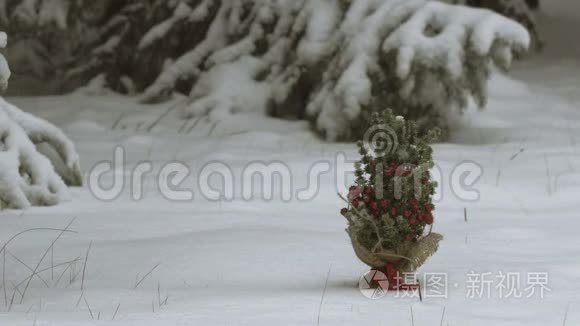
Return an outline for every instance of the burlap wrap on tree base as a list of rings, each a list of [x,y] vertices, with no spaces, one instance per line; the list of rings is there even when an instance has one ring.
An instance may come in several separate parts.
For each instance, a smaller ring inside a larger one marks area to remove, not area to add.
[[[390,250],[384,250],[374,253],[360,243],[355,234],[346,230],[350,237],[355,252],[358,258],[364,263],[372,268],[380,269],[384,268],[387,264],[395,264],[399,273],[414,273],[430,257],[437,251],[440,241],[443,240],[443,236],[436,233],[431,233],[418,241],[396,251]]]

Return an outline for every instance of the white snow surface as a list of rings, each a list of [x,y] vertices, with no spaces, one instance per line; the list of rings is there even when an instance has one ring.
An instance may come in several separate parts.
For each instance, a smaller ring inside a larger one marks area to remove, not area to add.
[[[481,325],[527,325],[580,325],[580,252],[579,221],[580,150],[577,144],[580,136],[580,57],[568,56],[562,61],[551,51],[518,65],[512,78],[496,74],[490,83],[491,101],[484,112],[468,111],[450,142],[434,146],[436,162],[446,177],[459,162],[474,161],[481,165],[485,173],[476,185],[481,199],[475,202],[459,201],[449,189],[448,179],[441,185],[442,200],[437,203],[435,231],[446,235],[438,253],[421,268],[420,273],[449,273],[449,298],[424,300],[394,297],[393,293],[377,301],[363,297],[357,287],[358,278],[368,269],[356,259],[347,237],[333,176],[321,176],[319,192],[312,201],[242,200],[239,195],[230,202],[210,202],[198,194],[192,202],[172,202],[164,198],[155,184],[155,173],[146,178],[145,200],[133,202],[128,187],[119,198],[109,202],[98,201],[87,188],[71,189],[73,200],[56,207],[1,212],[0,240],[6,241],[17,233],[30,228],[62,228],[75,218],[70,228],[78,233],[64,233],[38,269],[48,288],[37,278],[33,278],[21,304],[18,292],[9,313],[0,314],[0,325],[375,325],[441,325]],[[331,144],[315,139],[305,123],[281,121],[249,113],[237,113],[215,125],[189,120],[184,126],[178,114],[159,115],[176,103],[144,107],[135,106],[134,99],[115,97],[87,97],[79,94],[65,97],[33,98],[11,98],[18,106],[57,124],[75,141],[87,171],[101,160],[111,160],[115,146],[126,147],[126,165],[103,177],[104,184],[112,180],[113,175],[125,177],[138,162],[150,160],[158,171],[164,163],[174,160],[186,163],[196,175],[208,161],[222,161],[238,172],[251,161],[282,161],[291,168],[294,188],[302,188],[313,162],[332,159],[341,151],[351,159],[358,158],[354,144]],[[467,299],[466,274],[470,273],[549,272],[551,290],[545,298],[497,299]],[[34,268],[59,232],[34,230],[19,237],[7,246],[5,281],[10,302],[14,286],[31,274],[14,256]],[[193,176],[182,185],[197,190]],[[81,288],[84,259],[92,241]],[[78,258],[82,259],[72,267],[60,264]],[[0,309],[8,310],[1,293]],[[567,48],[562,44],[552,44],[551,49]],[[464,222],[464,207],[468,213],[468,222]],[[146,277],[136,290],[134,284]],[[168,296],[167,304],[159,305]]]

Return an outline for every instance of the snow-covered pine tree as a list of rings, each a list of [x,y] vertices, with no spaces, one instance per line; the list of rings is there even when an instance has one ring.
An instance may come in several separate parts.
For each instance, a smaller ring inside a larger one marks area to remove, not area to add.
[[[2,0],[0,4],[0,27],[11,35],[11,47],[5,51],[5,55],[12,64],[15,75],[13,82],[26,87],[21,87],[23,92],[53,93],[62,91],[60,83],[68,61],[78,48],[81,40],[85,40],[88,36],[84,30],[82,22],[84,18],[80,13],[79,0]]]
[[[84,84],[96,77],[103,79],[109,89],[125,93],[133,93],[136,87],[144,89],[143,83],[151,83],[153,72],[161,68],[149,65],[164,55],[151,55],[143,60],[136,51],[138,44],[145,33],[160,19],[168,15],[168,12],[175,1],[145,0],[141,1],[120,0],[122,1],[104,1],[88,5],[95,7],[91,19],[85,19],[86,28],[94,32],[93,37],[85,40],[83,48],[74,60],[74,68],[66,73],[67,88],[74,88]],[[170,53],[170,49],[165,49],[166,55]]]
[[[397,113],[417,121],[422,130],[435,125],[446,128],[447,116],[460,113],[472,97],[481,107],[485,104],[487,80],[493,65],[507,69],[514,53],[529,46],[529,35],[521,25],[490,11],[421,0],[291,1],[256,0],[218,1],[200,0],[183,5],[189,15],[185,21],[208,32],[186,52],[177,58],[167,57],[168,62],[153,84],[146,89],[142,98],[146,102],[159,100],[185,82],[191,85],[191,103],[185,110],[185,116],[207,115],[217,122],[224,115],[245,110],[259,110],[267,107],[275,116],[298,110],[297,115],[309,117],[321,133],[329,140],[354,139],[367,127],[370,114],[391,106]],[[146,42],[154,47],[156,42]]]
[[[64,179],[70,185],[82,185],[82,179],[78,156],[72,143],[58,128],[47,122],[22,111],[0,97],[0,209],[9,208],[22,209],[32,206],[53,205],[69,197]],[[4,56],[0,53],[0,84],[3,89],[7,86],[8,80],[11,74]],[[6,33],[0,33],[0,49],[6,45]],[[57,173],[51,160],[61,166]],[[51,153],[48,157],[40,152]]]

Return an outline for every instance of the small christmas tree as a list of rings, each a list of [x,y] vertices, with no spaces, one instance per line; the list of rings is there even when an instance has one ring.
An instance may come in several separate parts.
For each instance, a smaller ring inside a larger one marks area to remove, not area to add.
[[[393,269],[400,273],[408,273],[416,271],[437,249],[442,236],[431,232],[434,219],[433,195],[438,184],[432,180],[429,170],[434,166],[430,143],[438,139],[440,132],[435,129],[420,137],[415,121],[406,121],[402,116],[395,116],[390,109],[382,113],[373,115],[370,128],[358,145],[362,159],[356,163],[356,184],[351,187],[347,198],[343,198],[349,205],[340,212],[348,221],[348,232],[357,256],[370,267],[392,273]]]

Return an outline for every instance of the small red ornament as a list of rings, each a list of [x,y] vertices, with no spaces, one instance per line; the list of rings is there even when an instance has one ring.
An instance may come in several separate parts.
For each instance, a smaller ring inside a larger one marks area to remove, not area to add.
[[[392,218],[395,218],[397,214],[397,210],[396,208],[392,208],[390,212],[392,214],[390,214]]]
[[[403,212],[403,216],[408,219],[409,218],[410,218],[412,213],[408,210],[406,210]]]
[[[360,196],[363,192],[363,190],[364,190],[362,186],[354,186],[352,187],[351,187],[348,195],[348,199],[351,201],[360,197]]]
[[[370,204],[370,208],[374,211],[378,211],[379,207],[377,202],[371,202]]]
[[[380,204],[381,208],[386,209],[390,206],[390,201],[386,199],[382,199],[384,200],[381,200]]]
[[[348,209],[346,208],[342,208],[341,211],[341,215],[346,216],[347,212],[348,214]]]
[[[410,201],[410,205],[414,208],[417,208],[419,203],[418,204],[418,200],[416,198],[412,198]]]
[[[401,176],[405,177],[409,176],[412,172],[413,168],[410,164],[405,164],[403,165],[397,169],[398,175]]]
[[[432,225],[434,221],[434,218],[432,214],[430,212],[429,214],[425,214],[424,217],[424,222],[428,224],[428,225]]]

